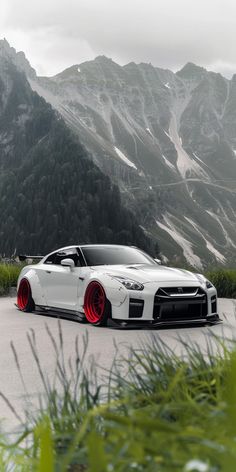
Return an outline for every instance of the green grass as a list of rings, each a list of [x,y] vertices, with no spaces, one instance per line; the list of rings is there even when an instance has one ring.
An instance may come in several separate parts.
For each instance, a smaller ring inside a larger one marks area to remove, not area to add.
[[[219,270],[215,270],[209,271],[207,272],[206,277],[216,286],[218,294],[219,297],[232,298],[236,298],[236,269],[217,269]]]
[[[59,333],[57,341],[47,327],[55,355],[56,363],[54,380],[48,379],[41,366],[34,333],[28,336],[34,361],[37,365],[45,394],[38,411],[28,410],[26,423],[22,425],[22,436],[17,443],[10,445],[4,444],[0,456],[3,466],[1,470],[6,470],[9,465],[18,472],[38,471],[47,472],[57,471],[62,472],[109,472],[152,471],[169,472],[178,471],[234,472],[236,460],[236,343],[232,342],[229,349],[219,340],[213,338],[204,357],[197,345],[182,345],[186,353],[185,358],[180,358],[158,339],[150,337],[149,342],[137,350],[131,349],[127,359],[122,359],[119,351],[104,385],[98,381],[97,371],[93,366],[90,370],[85,362],[88,338],[77,339],[75,345],[75,361],[65,361],[63,351],[63,336],[59,323]],[[22,371],[13,345],[13,350],[21,377]],[[213,350],[214,342],[218,348]]]
[[[11,286],[16,286],[18,276],[23,266],[23,265],[12,264],[8,264],[0,263],[0,296],[3,295],[7,295]]]

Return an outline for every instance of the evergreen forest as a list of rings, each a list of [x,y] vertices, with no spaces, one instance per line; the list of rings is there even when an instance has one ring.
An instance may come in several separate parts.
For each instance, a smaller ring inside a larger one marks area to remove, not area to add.
[[[0,154],[0,254],[9,255],[25,252],[39,254],[44,254],[64,245],[87,243],[112,243],[136,245],[154,255],[159,249],[144,232],[134,214],[122,204],[119,189],[93,162],[87,152],[56,112],[40,97],[32,91],[26,77],[11,64],[6,64],[3,78],[0,73]]]

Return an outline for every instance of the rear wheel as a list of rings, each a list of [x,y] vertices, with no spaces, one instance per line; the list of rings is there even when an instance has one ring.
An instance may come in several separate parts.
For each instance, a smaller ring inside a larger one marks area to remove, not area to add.
[[[32,312],[35,308],[35,304],[33,299],[32,296],[31,288],[28,280],[26,279],[22,279],[20,283],[19,288],[17,294],[17,303],[18,307],[21,311],[28,312]]]
[[[84,310],[86,318],[91,324],[98,326],[105,326],[110,315],[110,303],[107,299],[104,290],[102,286],[99,282],[93,281],[88,286],[85,294],[84,303]]]

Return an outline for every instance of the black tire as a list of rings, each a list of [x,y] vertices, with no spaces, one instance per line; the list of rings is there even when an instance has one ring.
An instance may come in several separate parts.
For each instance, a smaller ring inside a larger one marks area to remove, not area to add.
[[[35,310],[35,304],[32,295],[31,287],[29,281],[25,278],[23,278],[20,283],[17,294],[17,305],[20,310],[20,311],[27,312],[31,312]]]

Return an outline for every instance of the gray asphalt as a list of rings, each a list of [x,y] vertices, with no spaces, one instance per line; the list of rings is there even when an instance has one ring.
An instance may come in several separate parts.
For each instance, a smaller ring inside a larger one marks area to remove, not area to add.
[[[33,329],[36,339],[42,369],[52,381],[55,368],[55,355],[51,341],[46,329],[46,324],[58,341],[58,318],[43,315],[23,313],[18,311],[14,304],[16,299],[8,297],[0,299],[0,344],[1,348],[0,363],[0,390],[14,406],[18,414],[22,417],[25,406],[24,398],[24,390],[10,343],[13,342],[17,353],[17,357],[28,392],[34,399],[42,390],[42,385],[36,364],[33,358],[27,336]],[[121,355],[125,354],[130,346],[138,347],[141,343],[148,346],[151,337],[157,337],[162,340],[178,354],[184,350],[179,337],[188,343],[197,343],[204,352],[206,348],[208,339],[214,335],[227,339],[236,338],[236,300],[219,299],[219,313],[223,321],[221,324],[207,327],[198,326],[176,327],[161,329],[154,328],[130,329],[118,329],[113,327],[101,328],[68,320],[62,319],[61,324],[63,333],[64,353],[66,360],[75,358],[75,337],[79,335],[79,344],[82,348],[83,338],[88,332],[88,339],[87,362],[97,363],[101,367],[108,368],[111,364],[116,349],[115,345],[118,345]],[[4,419],[2,424],[4,429],[10,429],[18,423],[16,419],[4,400],[0,397],[0,418]]]

